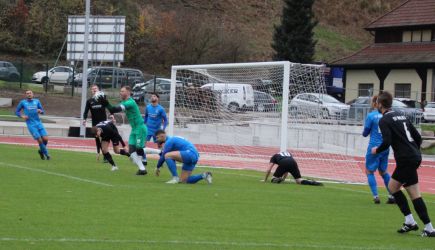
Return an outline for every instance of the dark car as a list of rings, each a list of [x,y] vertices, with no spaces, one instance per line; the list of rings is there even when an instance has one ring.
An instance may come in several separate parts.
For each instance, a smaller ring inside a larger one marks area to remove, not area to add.
[[[18,81],[20,78],[20,74],[17,69],[12,63],[4,61],[0,61],[0,79],[8,80],[13,81]]]
[[[254,111],[264,112],[268,112],[273,111],[274,113],[277,109],[277,101],[269,94],[264,92],[258,91],[254,91]]]
[[[350,106],[348,116],[350,120],[362,121],[366,119],[367,114],[371,112],[372,109],[370,105],[371,101],[371,97],[359,97],[349,102]],[[394,98],[392,106],[392,110],[403,113],[411,122],[416,123],[420,122],[423,115],[423,111],[419,108],[411,107],[399,100],[400,99]]]
[[[142,71],[141,71],[137,69],[127,68],[123,68],[123,69],[126,73],[126,77],[127,77],[126,81],[127,85],[132,86],[139,83],[144,83],[145,81],[144,75],[143,75]]]

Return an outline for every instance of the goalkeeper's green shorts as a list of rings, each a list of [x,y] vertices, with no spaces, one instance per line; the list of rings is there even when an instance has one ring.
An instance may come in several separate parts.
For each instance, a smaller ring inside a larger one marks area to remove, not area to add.
[[[143,125],[133,129],[133,127],[129,138],[128,144],[131,145],[135,146],[137,148],[144,148],[145,146],[146,139],[147,135],[147,129],[145,125]]]

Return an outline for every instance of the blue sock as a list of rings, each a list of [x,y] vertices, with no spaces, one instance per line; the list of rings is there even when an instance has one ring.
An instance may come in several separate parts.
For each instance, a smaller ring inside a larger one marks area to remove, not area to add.
[[[384,173],[386,174],[382,175],[382,177],[384,181],[384,183],[389,194],[391,194],[390,189],[389,191],[388,186],[390,179],[390,174],[388,173]]]
[[[145,152],[142,156],[142,162],[147,162],[147,158]]]
[[[203,179],[203,175],[201,174],[197,174],[199,175],[192,175],[188,177],[187,182],[187,183],[192,184],[196,183],[201,180]]]
[[[47,148],[46,147],[44,143],[40,143],[39,146],[40,149],[43,154],[47,156],[48,154]]]
[[[47,146],[48,142],[49,141],[43,141],[44,145]]]
[[[165,159],[165,160],[169,170],[170,171],[172,176],[174,177],[178,177],[178,175],[175,161],[172,159],[169,158]]]
[[[374,197],[375,196],[378,196],[377,185],[375,177],[373,173],[371,174],[367,174],[368,182],[369,185],[372,193]]]

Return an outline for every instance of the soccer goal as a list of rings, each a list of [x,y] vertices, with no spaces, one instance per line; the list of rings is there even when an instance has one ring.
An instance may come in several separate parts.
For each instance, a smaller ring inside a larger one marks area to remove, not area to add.
[[[326,94],[323,65],[298,64],[285,61],[278,62],[196,65],[172,66],[168,133],[186,138],[196,145],[201,154],[200,164],[222,167],[264,169],[273,153],[289,150],[295,156],[304,175],[347,181],[365,181],[360,171],[354,150],[359,152],[359,141],[353,141],[354,149],[349,143],[354,132],[344,125],[345,109],[329,110],[322,105],[324,98],[330,98]],[[352,180],[348,176],[353,176]]]

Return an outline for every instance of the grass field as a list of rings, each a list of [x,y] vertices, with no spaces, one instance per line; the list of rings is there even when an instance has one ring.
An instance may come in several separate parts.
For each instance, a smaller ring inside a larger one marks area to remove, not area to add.
[[[402,224],[402,217],[395,205],[373,205],[366,186],[327,184],[323,187],[302,186],[291,183],[276,185],[258,181],[263,177],[262,173],[251,171],[213,169],[214,182],[211,186],[203,182],[193,185],[170,185],[165,183],[169,178],[168,170],[164,167],[161,177],[134,175],[136,168],[124,157],[114,157],[121,170],[111,173],[109,166],[95,161],[95,154],[51,150],[52,161],[40,161],[35,148],[0,145],[0,223],[0,249],[301,249],[434,249],[435,239],[421,238],[416,231],[404,236],[394,232]],[[425,198],[430,212],[435,219],[435,196],[426,194]],[[149,171],[154,172],[155,162],[150,162]],[[196,172],[206,171],[206,168],[196,168]]]

